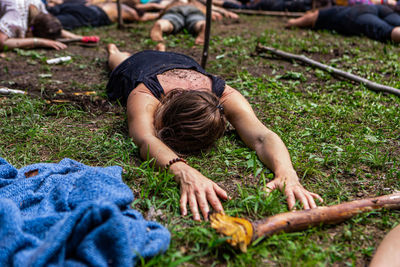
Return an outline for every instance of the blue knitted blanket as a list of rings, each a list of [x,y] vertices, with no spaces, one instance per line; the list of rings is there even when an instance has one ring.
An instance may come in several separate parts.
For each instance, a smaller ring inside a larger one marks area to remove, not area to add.
[[[134,198],[132,193],[128,186],[123,183],[121,177],[121,168],[117,166],[105,167],[90,167],[70,159],[65,159],[57,163],[42,163],[30,165],[17,170],[0,156],[0,266],[133,266],[141,257],[147,258],[166,251],[170,241],[170,234],[167,229],[155,222],[146,221],[139,212],[129,207]]]

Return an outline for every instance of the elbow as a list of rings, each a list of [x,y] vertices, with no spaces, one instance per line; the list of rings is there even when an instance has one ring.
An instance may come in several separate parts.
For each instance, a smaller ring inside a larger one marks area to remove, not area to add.
[[[268,143],[272,140],[278,136],[273,132],[271,131],[267,131],[263,133],[258,135],[255,137],[254,146],[254,150],[259,151],[257,150],[264,149]]]

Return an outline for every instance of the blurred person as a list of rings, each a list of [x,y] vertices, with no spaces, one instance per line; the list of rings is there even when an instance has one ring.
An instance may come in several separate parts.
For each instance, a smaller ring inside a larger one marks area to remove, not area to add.
[[[288,20],[286,27],[292,27],[311,28],[316,30],[323,29],[331,30],[346,35],[364,35],[372,39],[384,42],[389,41],[400,42],[400,15],[387,5],[356,5],[354,6],[336,6],[308,12],[301,17]]]
[[[166,50],[164,42],[163,34],[177,33],[185,29],[186,29],[195,36],[195,44],[199,45],[204,43],[205,25],[205,20],[206,8],[204,4],[196,0],[190,0],[189,2],[183,1],[174,1],[166,7],[162,14],[161,18],[156,21],[150,32],[150,36],[152,40],[158,42],[155,50],[164,51]],[[218,20],[224,17],[235,19],[239,18],[237,14],[215,6],[212,6],[212,17],[214,20]]]

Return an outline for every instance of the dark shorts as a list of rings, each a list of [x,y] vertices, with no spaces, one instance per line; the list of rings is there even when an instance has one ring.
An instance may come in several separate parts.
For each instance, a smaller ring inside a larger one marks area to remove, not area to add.
[[[391,33],[395,26],[400,26],[400,15],[396,13],[389,7],[382,5],[359,5],[355,6],[339,6],[322,9],[320,10],[314,29],[322,29],[333,30],[345,35],[365,35],[370,38],[381,41],[387,41],[391,40]]]
[[[88,26],[93,27],[97,27],[101,26],[110,25],[111,21],[107,15],[100,7],[92,5],[88,6],[81,4],[67,3],[48,8],[49,13],[53,15],[59,19],[64,29],[71,30],[75,28]]]
[[[169,9],[165,12],[165,14],[160,18],[170,21],[173,25],[174,28],[173,33],[176,33],[180,31],[185,28],[190,32],[194,34],[194,27],[196,23],[200,21],[205,20],[205,16],[197,7],[189,5],[184,6],[176,6]]]
[[[312,0],[261,0],[256,3],[238,4],[228,0],[223,2],[223,8],[238,9],[260,10],[273,11],[282,11],[297,12],[301,12],[309,10],[312,8]]]

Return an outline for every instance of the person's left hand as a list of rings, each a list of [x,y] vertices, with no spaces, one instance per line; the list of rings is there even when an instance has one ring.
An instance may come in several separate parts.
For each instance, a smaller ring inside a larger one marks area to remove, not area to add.
[[[323,200],[318,194],[310,192],[303,187],[300,183],[296,173],[294,170],[284,175],[276,175],[275,179],[266,185],[265,191],[270,192],[276,189],[284,190],[284,193],[287,197],[288,206],[291,211],[295,205],[295,204],[297,198],[303,206],[304,209],[316,208],[317,206],[314,199],[318,199],[321,203]]]

